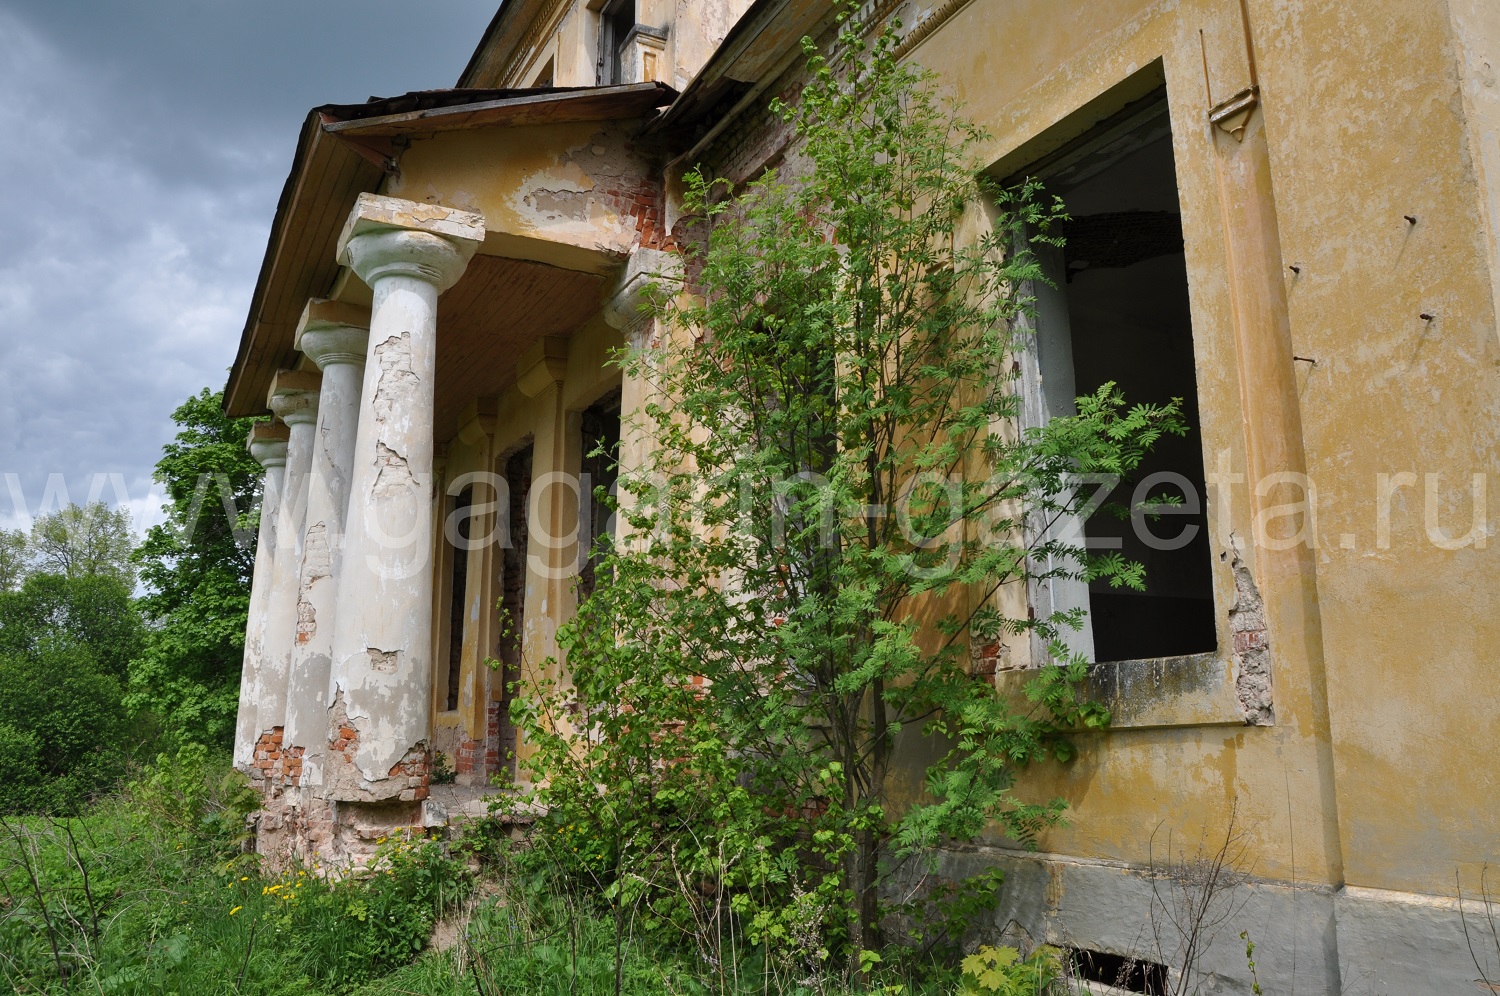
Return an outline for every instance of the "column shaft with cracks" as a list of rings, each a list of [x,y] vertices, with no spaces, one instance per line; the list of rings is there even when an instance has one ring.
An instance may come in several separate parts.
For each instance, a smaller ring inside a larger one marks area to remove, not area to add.
[[[257,737],[257,709],[262,679],[262,661],[266,637],[265,627],[275,556],[277,519],[287,454],[288,432],[284,425],[265,422],[252,426],[246,447],[265,471],[259,515],[259,526],[249,607],[233,757],[235,768],[248,772],[253,762]]]
[[[262,680],[256,707],[257,738],[252,776],[263,779],[268,796],[279,790],[286,709],[287,682],[295,637],[298,582],[306,501],[307,478],[311,463],[320,376],[308,371],[282,370],[274,377],[267,402],[270,409],[287,425],[289,434],[283,492],[277,515],[274,562],[265,615],[265,642],[262,658]]]
[[[334,621],[339,570],[359,414],[360,395],[369,337],[369,311],[338,302],[313,300],[303,312],[295,346],[322,369],[317,425],[313,444],[297,604],[295,637],[289,674],[283,752],[283,781],[289,786],[318,786],[329,736],[328,710],[332,702],[331,688]]]
[[[333,800],[366,803],[415,801],[427,796],[432,684],[433,418],[437,299],[459,278],[485,233],[479,215],[376,195],[361,195],[339,241],[339,259],[371,287],[373,297],[368,351],[352,465],[346,532],[334,613],[332,684],[327,716],[329,749],[322,777],[325,794]]]

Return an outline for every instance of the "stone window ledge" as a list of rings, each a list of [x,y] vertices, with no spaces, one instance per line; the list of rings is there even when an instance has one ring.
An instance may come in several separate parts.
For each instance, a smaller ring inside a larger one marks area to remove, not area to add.
[[[1111,712],[1111,730],[1228,725],[1247,725],[1247,715],[1238,698],[1232,658],[1214,653],[1095,664],[1081,690],[1086,698],[1104,704]],[[995,678],[999,692],[1018,696],[1031,671],[1022,669],[1000,672]]]

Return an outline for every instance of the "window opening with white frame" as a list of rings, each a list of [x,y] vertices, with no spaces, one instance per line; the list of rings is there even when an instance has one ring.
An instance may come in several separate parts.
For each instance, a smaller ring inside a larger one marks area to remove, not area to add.
[[[1183,499],[1160,516],[1137,513],[1127,520],[1096,512],[1085,522],[1059,521],[1049,528],[1075,542],[1084,537],[1094,549],[1116,549],[1146,567],[1144,592],[1060,577],[1033,585],[1031,596],[1038,614],[1084,608],[1087,620],[1081,630],[1064,634],[1070,649],[1100,663],[1208,653],[1217,649],[1196,374],[1181,215],[1166,94],[1162,87],[1021,173],[1043,181],[1047,193],[1061,197],[1068,213],[1064,248],[1037,247],[1047,281],[1034,283],[1035,317],[1022,363],[1024,423],[1035,426],[1051,418],[1077,413],[1075,399],[1112,380],[1130,403],[1164,403],[1180,397],[1189,434],[1163,437],[1138,469],[1108,495],[1109,501],[1132,506],[1160,494]]]

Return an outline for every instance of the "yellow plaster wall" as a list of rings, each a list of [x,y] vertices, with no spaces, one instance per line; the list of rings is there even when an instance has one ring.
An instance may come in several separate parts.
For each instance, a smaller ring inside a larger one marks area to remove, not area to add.
[[[1261,875],[1435,893],[1450,892],[1454,871],[1494,858],[1500,824],[1493,812],[1500,730],[1496,606],[1500,581],[1493,549],[1440,550],[1425,536],[1423,486],[1405,490],[1392,507],[1390,549],[1377,549],[1375,488],[1378,473],[1441,474],[1435,505],[1449,534],[1464,534],[1470,518],[1469,475],[1496,468],[1500,370],[1495,331],[1493,184],[1476,150],[1496,126],[1485,67],[1493,35],[1455,44],[1454,28],[1493,23],[1496,14],[1476,1],[1402,0],[1332,5],[1251,0],[1249,10],[1259,61],[1267,174],[1227,195],[1266,197],[1284,268],[1286,313],[1294,353],[1318,362],[1298,365],[1287,402],[1302,424],[1300,452],[1318,492],[1315,549],[1288,563],[1251,548],[1251,496],[1245,485],[1210,491],[1218,610],[1232,600],[1226,561],[1239,548],[1262,581],[1271,623],[1277,726],[1117,731],[1089,738],[1080,761],[1028,782],[1038,799],[1060,794],[1072,804],[1073,826],[1046,835],[1044,849],[1142,862],[1158,823],[1188,834],[1221,824],[1235,799]],[[1224,221],[1240,225],[1246,214],[1221,194],[1217,156],[1226,155],[1207,120],[1203,48],[1215,101],[1250,82],[1236,0],[973,0],[914,49],[912,59],[934,69],[994,134],[990,157],[997,161],[1152,61],[1162,59],[1168,87],[1188,262],[1206,467],[1246,472],[1246,441],[1268,425],[1246,423]]]
[[[638,238],[635,219],[628,211],[628,199],[651,172],[631,142],[632,122],[579,122],[528,127],[447,132],[416,141],[402,154],[400,175],[387,182],[385,194],[479,212],[484,216],[487,234],[483,252],[595,272],[606,272],[622,260]]]

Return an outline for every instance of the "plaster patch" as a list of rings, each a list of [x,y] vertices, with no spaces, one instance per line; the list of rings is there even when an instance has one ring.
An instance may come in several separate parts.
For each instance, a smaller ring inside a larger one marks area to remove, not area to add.
[[[372,488],[373,494],[378,497],[399,497],[410,493],[417,483],[404,456],[381,441],[377,441],[377,469],[375,482]]]
[[[379,673],[391,674],[397,671],[400,661],[400,651],[386,651],[373,648],[368,648],[367,653],[370,669]]]
[[[411,332],[404,332],[386,339],[375,347],[374,352],[379,372],[371,408],[377,425],[383,425],[405,410],[412,392],[417,388],[419,378],[412,368]]]
[[[530,192],[525,199],[527,204],[532,208],[546,221],[567,220],[586,221],[589,215],[590,197],[588,192],[556,189],[539,188]]]
[[[326,524],[320,521],[312,525],[307,531],[305,538],[304,568],[299,586],[297,609],[296,642],[300,645],[308,643],[317,634],[316,610],[311,598],[312,589],[318,581],[330,575],[330,555]]]

